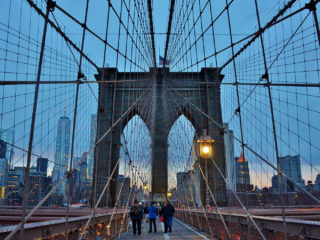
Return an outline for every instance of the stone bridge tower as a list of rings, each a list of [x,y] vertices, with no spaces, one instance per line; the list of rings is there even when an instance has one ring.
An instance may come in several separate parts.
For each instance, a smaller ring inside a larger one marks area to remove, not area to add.
[[[220,97],[220,84],[223,78],[218,69],[214,68],[204,68],[199,72],[169,72],[169,68],[151,68],[149,73],[133,72],[123,73],[114,68],[100,69],[100,74],[95,76],[98,81],[105,81],[110,83],[99,83],[99,99],[97,131],[97,139],[104,135],[109,128],[116,123],[115,127],[102,141],[95,150],[94,179],[96,186],[97,200],[120,156],[120,141],[121,131],[130,119],[137,114],[142,118],[150,132],[152,140],[152,198],[157,201],[165,200],[168,187],[168,135],[173,124],[182,114],[191,121],[198,136],[202,135],[203,129],[207,129],[209,134],[215,141],[213,146],[214,152],[214,159],[221,170],[225,173],[225,156],[223,136],[223,130],[202,114],[205,113],[222,127],[222,119]],[[208,182],[219,206],[226,206],[226,189],[224,181],[210,160],[208,162]],[[103,205],[114,206],[117,194],[117,188],[118,168],[110,183],[110,187],[103,197]],[[205,183],[202,179],[200,186],[201,199],[204,204],[206,194]],[[125,112],[131,104],[136,101],[138,102],[129,111]],[[200,159],[200,166],[204,169],[204,159]],[[137,84],[135,80],[142,80]],[[115,122],[122,117],[121,121]]]

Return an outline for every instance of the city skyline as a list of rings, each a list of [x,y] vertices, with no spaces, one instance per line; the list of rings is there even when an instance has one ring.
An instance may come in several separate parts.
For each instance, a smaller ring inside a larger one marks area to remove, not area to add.
[[[307,181],[312,180],[312,182],[316,182],[315,181],[317,177],[317,174],[314,175],[313,179],[311,179],[308,175],[308,171],[304,171],[304,169],[308,167],[307,165],[303,165],[303,163],[300,163],[303,180],[304,179]],[[264,186],[268,187],[272,186],[272,181],[273,171],[272,171],[268,174],[269,176],[265,182]],[[234,138],[231,137],[232,133],[232,130],[228,130],[229,132],[228,134],[224,134],[228,136],[229,137],[224,140],[226,144],[226,139],[229,141]],[[48,176],[52,176],[52,174],[54,169],[55,168],[49,165],[48,170]],[[91,122],[92,126],[90,127],[95,128],[94,120],[93,120],[96,116],[96,114],[91,114]],[[91,132],[90,130],[90,143],[87,145],[92,146],[92,144],[93,144],[91,140],[95,138],[92,130]],[[90,161],[89,159],[93,157],[93,152],[91,152],[88,157],[88,172],[90,177],[90,173],[89,166]],[[252,179],[253,185],[258,185],[257,183],[261,182],[261,180],[257,180],[257,182],[254,178]],[[11,147],[11,151],[10,149],[11,154],[14,153],[14,147]],[[249,165],[255,164],[249,161],[248,161]],[[23,166],[18,163],[14,165],[17,166]],[[8,156],[9,152],[7,149],[6,153]],[[255,170],[252,170],[250,167],[250,173]],[[51,162],[52,165],[53,160],[50,161],[50,158],[49,163]],[[35,162],[32,166],[33,166],[37,165],[36,164]],[[69,161],[70,155],[69,157],[68,155],[68,163]],[[10,139],[14,139],[14,134],[12,138]],[[86,148],[90,150],[90,147]],[[11,144],[14,145],[14,143]],[[74,158],[76,157],[75,155]],[[14,161],[14,156],[13,159]],[[68,164],[67,167],[68,169]],[[252,175],[254,174],[249,174]]]

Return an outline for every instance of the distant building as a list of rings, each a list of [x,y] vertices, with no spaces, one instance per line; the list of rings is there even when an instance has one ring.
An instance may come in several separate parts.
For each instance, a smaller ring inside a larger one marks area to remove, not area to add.
[[[272,182],[272,191],[275,192],[280,192],[279,184],[279,180],[278,175],[274,175],[271,180]]]
[[[1,140],[0,141],[0,158],[6,158],[7,150],[7,145],[5,141]]]
[[[19,177],[19,182],[23,185],[25,181],[26,169],[28,168],[24,167],[21,167],[18,166],[14,167],[14,169],[20,178]]]
[[[236,187],[238,192],[250,191],[254,188],[253,187],[250,183],[250,178],[248,162],[245,158],[243,152],[241,152],[240,157],[236,157],[235,159],[236,167]]]
[[[4,188],[5,189],[6,188],[8,175],[8,161],[6,157],[7,149],[7,145],[4,141],[0,140],[0,184],[1,192],[5,192]],[[1,199],[1,195],[0,197]]]
[[[0,205],[2,205],[4,204],[7,192],[7,188],[8,172],[9,168],[8,163],[8,161],[6,157],[7,149],[7,145],[4,141],[0,140]]]
[[[89,204],[90,199],[91,201],[92,187],[92,180],[88,178],[81,187],[82,188],[82,192],[80,194],[80,203]]]
[[[51,190],[52,186],[52,178],[50,177],[45,176],[40,172],[31,172],[29,176],[30,185],[29,186],[29,193],[28,204],[33,206],[39,203],[39,201],[43,199],[44,196]],[[48,204],[48,200],[44,205],[44,206]]]
[[[234,158],[234,146],[233,131],[228,129],[228,124],[224,123],[224,130],[225,128],[224,135],[225,152],[226,160],[226,175],[229,181],[229,185],[232,190],[236,191],[236,168]]]
[[[317,174],[316,179],[314,185],[314,191],[320,191],[320,174]]]
[[[76,169],[73,170],[73,172],[71,182],[71,202],[74,203],[79,203],[80,199],[80,193],[81,179],[80,175],[81,171],[81,165],[78,165]],[[73,160],[73,167],[75,167],[76,163],[82,159],[79,157],[74,157]]]
[[[138,187],[138,186],[134,184],[132,187],[131,194],[133,196],[135,196],[135,198],[143,201],[144,199],[145,201],[145,196],[146,198],[143,187],[142,186]]]
[[[298,155],[294,156],[286,155],[288,156],[281,157],[279,158],[280,166],[281,171],[283,172],[291,179],[296,183],[302,187],[304,187],[304,181],[302,178],[301,169],[300,156]],[[289,184],[288,180],[285,188],[291,188],[290,190],[293,188],[294,191],[296,191],[299,189],[295,186],[291,187],[291,185],[295,185],[291,182]],[[286,189],[283,191],[287,191],[290,189]]]
[[[195,178],[194,171],[192,170],[190,170],[186,172],[178,172],[176,176],[177,176],[177,190],[176,195],[177,193],[177,198],[188,203],[196,203],[198,199],[196,192]]]
[[[74,169],[72,173],[71,186],[71,203],[79,203],[80,199],[80,171],[76,169]]]
[[[82,156],[82,158],[84,158],[83,160],[80,165],[80,172],[81,180],[81,184],[83,184],[87,181],[88,177],[88,171],[87,162],[87,158],[85,158],[83,157],[88,153],[84,152]]]
[[[80,200],[84,200],[87,199],[88,195],[91,189],[89,188],[88,187],[88,183],[91,187],[90,182],[91,184],[91,179],[89,178],[88,171],[87,162],[87,158],[88,157],[84,158],[87,153],[88,152],[84,152],[82,156],[82,160],[83,159],[80,165],[79,164],[80,176]],[[88,191],[89,189],[89,192]]]
[[[14,151],[14,146],[13,148],[14,142],[14,130],[12,129],[8,129],[4,130],[0,130],[0,139],[4,141],[5,142],[7,146],[6,151],[6,155],[5,157],[11,166],[11,164],[13,159]]]
[[[90,150],[93,146],[94,147],[96,139],[97,123],[97,114],[92,114],[91,117],[90,137]],[[95,152],[94,150],[89,154],[88,159],[88,174],[90,179],[93,179],[93,175],[94,159],[94,152]]]
[[[299,155],[293,156],[287,155],[283,157],[279,157],[280,168],[282,172],[297,184],[304,188],[305,188],[305,183],[303,179],[302,178],[301,170],[300,157]],[[291,192],[298,191],[299,189],[294,183],[284,178],[282,178],[283,193],[284,192]],[[272,187],[274,192],[279,192],[280,190],[278,177],[276,174],[272,179]]]
[[[65,173],[68,169],[68,161],[70,145],[70,131],[71,123],[69,118],[65,116],[64,116],[59,119],[57,131],[56,145],[55,154],[55,159],[54,166],[52,174],[52,185],[55,186],[65,175]],[[66,184],[61,184],[57,191],[58,194],[65,195],[66,189]]]
[[[127,206],[130,206],[131,202],[129,198],[130,190],[130,178],[128,177],[124,177],[123,175],[119,175],[118,178],[118,191],[120,191],[121,185],[122,187],[119,197],[119,202],[118,206],[120,207],[124,207],[128,204],[126,203],[130,204]],[[123,187],[122,185],[123,184]]]
[[[12,206],[17,206],[21,205],[22,201],[22,192],[23,186],[21,180],[21,171],[18,171],[14,169],[9,169],[8,173],[7,192],[6,197],[7,205]]]
[[[314,185],[313,185],[311,180],[309,180],[308,182],[307,180],[306,190],[310,192],[313,192],[314,190]]]
[[[45,176],[47,176],[48,160],[47,158],[37,158],[37,172],[39,172],[43,174]]]

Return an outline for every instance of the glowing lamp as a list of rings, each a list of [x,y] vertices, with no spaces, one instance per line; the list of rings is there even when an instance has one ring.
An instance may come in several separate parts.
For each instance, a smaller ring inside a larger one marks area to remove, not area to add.
[[[147,185],[145,185],[143,186],[144,190],[147,190]]]
[[[204,129],[204,133],[197,142],[198,148],[199,153],[202,158],[208,158],[212,157],[213,153],[213,149],[212,145],[214,141],[211,137],[207,135],[207,131],[208,130]]]
[[[167,197],[171,197],[172,195],[171,191],[170,193],[169,191],[167,194]]]

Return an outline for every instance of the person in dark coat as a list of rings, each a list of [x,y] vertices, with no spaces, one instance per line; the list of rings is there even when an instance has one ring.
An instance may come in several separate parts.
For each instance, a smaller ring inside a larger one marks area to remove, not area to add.
[[[148,222],[148,218],[149,220],[148,216],[149,212],[148,208],[148,204],[146,203],[144,208],[145,222]]]
[[[153,232],[152,231],[152,223],[154,227],[154,231],[155,233],[157,232],[156,223],[156,217],[158,208],[157,207],[155,203],[156,202],[151,202],[151,206],[148,207],[149,219],[149,233]]]
[[[175,209],[167,199],[166,202],[165,208],[163,212],[164,219],[165,225],[164,223],[165,227],[165,233],[169,232],[170,234],[172,231],[172,219],[175,212]]]
[[[165,232],[163,233],[167,233],[167,228],[168,230],[166,219],[166,215],[165,217],[164,213],[166,209],[166,205],[165,205],[162,203],[161,202],[159,214],[161,220],[161,217],[163,217],[163,220]]]
[[[144,212],[144,211],[141,205],[139,205],[139,202],[135,199],[133,204],[130,209],[130,217],[132,222],[133,230],[133,234],[136,235],[136,229],[138,226],[138,235],[141,235],[141,225]]]

